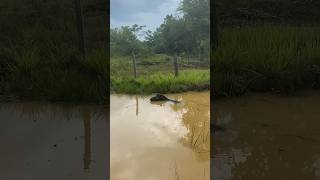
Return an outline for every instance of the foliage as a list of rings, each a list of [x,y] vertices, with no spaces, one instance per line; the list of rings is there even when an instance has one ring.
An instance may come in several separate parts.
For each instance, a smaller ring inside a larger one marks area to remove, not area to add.
[[[171,73],[156,73],[152,75],[148,76],[142,76],[136,79],[128,77],[117,77],[113,76],[111,77],[112,91],[118,93],[141,94],[145,94],[158,92],[159,93],[172,93],[188,91],[204,90],[208,90],[210,87],[210,75],[209,70],[183,70],[177,78]]]
[[[209,77],[209,53],[210,21],[209,0],[182,0],[177,12],[179,15],[175,16],[168,14],[164,19],[162,24],[153,32],[149,30],[142,30],[143,26],[134,25],[136,28],[126,26],[111,29],[111,91],[118,93],[138,93],[171,92],[178,92],[192,90],[208,90],[210,86]],[[138,77],[137,79],[132,78],[133,71],[131,59],[132,48],[136,51],[136,66]],[[178,57],[179,68],[180,72],[178,77],[174,77],[173,73],[173,64],[171,60],[174,56]],[[140,33],[144,33],[144,39],[137,37]]]
[[[108,98],[107,93],[107,84],[109,73],[109,64],[107,60],[108,55],[105,49],[90,49],[84,58],[78,49],[78,38],[76,28],[73,0],[42,1],[44,0],[26,0],[22,1],[14,0],[0,0],[0,7],[1,10],[0,23],[0,95],[10,95],[24,98],[54,100],[80,100],[101,102]]]
[[[240,0],[216,0],[218,21],[220,25],[235,25],[248,24],[260,22],[269,22],[285,24],[298,24],[303,25],[318,24],[320,21],[319,17],[320,15],[320,1],[314,0]]]
[[[136,53],[143,51],[142,42],[137,38],[138,33],[142,30],[144,26],[139,26],[135,24],[131,27],[127,26],[123,26],[120,28],[111,28],[110,33],[110,47],[112,55],[130,55],[133,51]]]
[[[320,70],[320,42],[319,27],[296,27],[268,25],[249,26],[238,28],[225,28],[221,30],[219,45],[213,55],[213,81],[216,95],[221,96],[240,95],[249,91],[268,91],[282,93],[289,93],[304,87],[319,87],[320,83],[320,78],[319,74]]]

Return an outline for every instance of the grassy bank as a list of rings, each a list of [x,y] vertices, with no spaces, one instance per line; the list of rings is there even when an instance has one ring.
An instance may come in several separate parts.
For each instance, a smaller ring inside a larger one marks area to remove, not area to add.
[[[112,92],[121,93],[137,94],[158,93],[173,93],[189,91],[193,91],[210,90],[210,77],[209,70],[184,70],[180,72],[179,77],[175,77],[172,73],[165,73],[167,74],[160,73],[156,73],[149,76],[142,76],[135,79],[133,78],[127,78],[121,77],[119,78],[115,77],[111,77],[111,85],[112,83],[111,90]]]
[[[173,57],[165,55],[154,55],[149,57],[138,57],[137,66],[137,71],[138,77],[133,79],[133,70],[131,57],[115,57],[111,58],[111,92],[116,93],[142,94],[155,93],[172,93],[190,91],[210,90],[210,73],[208,67],[209,63],[205,62],[201,63],[195,59],[179,59],[179,73],[178,77],[174,77],[172,61],[169,59]]]
[[[250,26],[237,28],[231,27],[220,30],[220,35],[219,46],[213,53],[213,61],[214,69],[213,84],[216,96],[231,96],[240,95],[249,91],[272,92],[282,93],[286,94],[294,92],[299,89],[312,87],[313,88],[319,87],[320,83],[320,27],[292,27],[276,25],[264,25],[262,26]]]

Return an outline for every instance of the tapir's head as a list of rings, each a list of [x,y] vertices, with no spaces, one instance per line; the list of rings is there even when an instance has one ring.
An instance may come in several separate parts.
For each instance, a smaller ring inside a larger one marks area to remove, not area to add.
[[[164,95],[160,94],[157,94],[149,100],[153,101],[157,101],[166,100],[167,99]]]
[[[165,96],[161,94],[158,94],[155,96],[159,99],[167,99]]]

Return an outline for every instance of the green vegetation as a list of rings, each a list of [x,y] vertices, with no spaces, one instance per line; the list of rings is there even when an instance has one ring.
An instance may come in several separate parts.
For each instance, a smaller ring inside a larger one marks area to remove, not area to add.
[[[88,52],[85,58],[81,54],[78,47],[78,38],[73,1],[63,0],[52,1],[28,0],[22,2],[17,0],[0,0],[0,7],[1,10],[0,23],[0,96],[5,97],[11,96],[21,99],[35,99],[73,101],[103,101],[109,96],[107,93],[107,84],[109,77],[109,65],[105,48],[101,46],[97,48],[96,41],[91,38],[87,38],[88,46]],[[86,34],[89,35],[95,33],[87,29]],[[97,26],[90,29],[97,29],[101,26]],[[84,4],[83,7],[89,7],[89,5]],[[84,18],[90,17],[85,14]],[[90,12],[85,8],[85,12]]]
[[[221,25],[244,24],[261,22],[266,23],[274,22],[276,23],[297,25],[298,24],[302,25],[313,24],[319,24],[320,10],[320,1],[314,0],[214,0],[216,5],[216,13],[218,17],[218,23]]]
[[[263,25],[251,26],[253,25],[239,28],[224,28],[220,33],[220,44],[213,54],[214,68],[214,86],[217,96],[225,96],[240,95],[248,91],[258,91],[286,93],[293,92],[301,88],[312,87],[319,87],[320,83],[320,35],[319,33],[320,27],[298,27],[275,25]]]
[[[320,3],[317,1],[309,1],[299,0],[295,1],[287,0],[246,0],[242,1],[224,0],[215,0],[218,25],[218,47],[214,49],[212,55],[213,69],[212,84],[214,88],[214,92],[216,96],[236,96],[241,95],[247,92],[271,92],[285,94],[290,94],[302,88],[318,88],[320,85],[320,45],[319,22]]]
[[[209,90],[210,86],[209,59],[209,51],[210,21],[209,0],[196,1],[190,0],[182,0],[177,12],[179,12],[180,16],[167,15],[162,24],[153,32],[149,30],[144,30],[145,26],[134,25],[130,27],[126,26],[118,28],[111,28],[110,33],[111,65],[111,91],[117,93],[152,93],[159,92],[163,93],[188,91],[193,90]],[[136,69],[136,78],[133,70]],[[142,39],[140,35],[145,36]],[[179,75],[175,76],[176,72]]]
[[[156,92],[161,93],[173,93],[187,91],[192,91],[209,90],[210,86],[210,75],[209,70],[182,70],[177,78],[173,74],[167,73],[169,74],[155,73],[149,76],[144,76],[136,78],[121,78],[111,77],[112,87],[112,91],[120,93],[130,93],[135,94],[152,93]]]
[[[28,49],[23,53],[13,52],[7,49],[7,53],[13,53],[9,60],[3,59],[0,60],[1,76],[1,84],[0,91],[2,95],[16,96],[17,98],[30,99],[34,99],[74,101],[103,101],[107,96],[106,92],[107,88],[108,70],[108,65],[105,53],[100,51],[92,52],[85,58],[78,57],[78,51],[70,52],[73,54],[67,57],[65,53],[61,53],[59,60],[56,59],[58,55],[56,53],[54,58],[42,59],[39,50],[35,48],[32,50]],[[53,53],[50,51],[46,51],[46,53]]]
[[[42,1],[38,0],[28,0],[21,2],[17,0],[0,0],[0,97],[13,96],[19,98],[58,100],[70,100],[103,101],[109,97],[107,85],[110,77],[112,92],[131,93],[174,92],[208,89],[209,59],[209,0],[198,1],[190,0],[182,0],[177,12],[179,16],[167,15],[160,27],[153,32],[145,30],[145,26],[135,25],[131,27],[111,28],[110,33],[110,40],[111,56],[110,65],[111,73],[109,77],[109,67],[108,54],[102,45],[106,42],[97,42],[93,34],[99,34],[90,30],[98,26],[94,23],[86,29],[88,48],[87,56],[83,57],[79,50],[73,0]],[[212,58],[213,70],[212,80],[216,95],[221,96],[240,95],[249,91],[262,91],[288,93],[303,88],[315,88],[319,86],[320,60],[320,51],[319,18],[320,6],[319,1],[263,0],[238,1],[230,0],[216,0],[216,11],[218,23],[218,47],[213,50]],[[85,22],[89,22],[90,14],[95,7],[84,3],[84,14]],[[136,60],[137,79],[133,79],[133,55]],[[179,67],[179,77],[174,77],[174,61]]]
[[[137,94],[144,94],[157,92],[160,93],[171,93],[189,91],[209,90],[210,86],[210,73],[207,64],[199,64],[198,59],[180,59],[179,61],[180,67],[179,76],[175,78],[173,71],[173,66],[170,60],[172,57],[165,55],[158,54],[147,57],[136,57],[140,60],[137,64],[137,78],[133,78],[132,57],[113,57],[111,60],[111,67],[110,71],[111,75],[111,92]]]

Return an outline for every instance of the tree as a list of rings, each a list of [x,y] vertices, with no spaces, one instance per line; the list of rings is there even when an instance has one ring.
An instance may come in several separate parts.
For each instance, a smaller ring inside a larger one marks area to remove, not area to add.
[[[110,43],[111,53],[114,55],[131,55],[133,51],[138,52],[142,49],[142,42],[138,39],[137,34],[142,30],[144,26],[139,26],[135,24],[136,25],[130,26],[132,27],[127,26],[123,26],[120,28],[111,28],[110,33]]]
[[[186,29],[187,29],[191,30],[189,32],[193,37],[196,44],[196,50],[199,55],[200,60],[203,60],[203,55],[205,54],[209,54],[209,50],[210,24],[210,18],[209,20],[210,14],[210,4],[209,0],[183,0],[179,8],[178,9],[183,15],[183,21],[184,19],[186,25]]]

